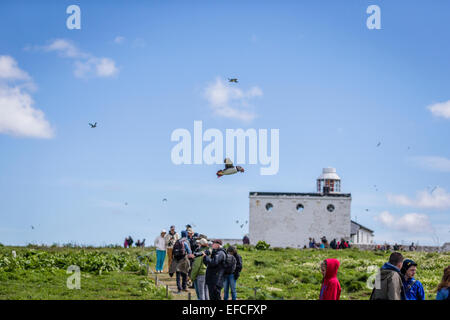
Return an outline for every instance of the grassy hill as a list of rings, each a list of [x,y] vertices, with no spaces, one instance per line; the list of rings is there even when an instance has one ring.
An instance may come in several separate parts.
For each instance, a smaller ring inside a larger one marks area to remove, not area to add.
[[[165,287],[156,287],[153,278],[146,276],[146,263],[153,269],[155,262],[154,248],[139,249],[107,248],[29,247],[0,247],[0,299],[166,299]],[[341,299],[368,299],[371,291],[366,284],[367,280],[388,259],[390,252],[360,251],[356,249],[339,250],[285,249],[274,249],[258,250],[253,246],[238,246],[239,253],[243,256],[244,266],[243,271],[238,283],[238,299],[318,299],[322,277],[319,270],[320,261],[327,258],[338,258],[341,263],[338,274],[342,289]],[[423,283],[427,299],[435,299],[435,289],[441,278],[444,267],[450,263],[450,253],[443,253],[404,252],[404,256],[413,259],[419,264],[417,278]],[[81,270],[81,290],[71,290],[67,288],[66,282],[69,275],[65,272],[70,265],[78,265]],[[11,254],[14,249],[16,257]]]

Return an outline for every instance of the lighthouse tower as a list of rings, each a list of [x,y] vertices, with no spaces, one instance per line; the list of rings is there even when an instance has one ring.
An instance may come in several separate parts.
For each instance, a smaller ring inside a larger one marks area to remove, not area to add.
[[[328,167],[329,168],[323,168],[323,172],[322,173],[317,180],[317,192],[320,193],[324,194],[335,193],[340,193],[341,191],[341,181],[340,177],[336,174],[336,170],[337,169]]]

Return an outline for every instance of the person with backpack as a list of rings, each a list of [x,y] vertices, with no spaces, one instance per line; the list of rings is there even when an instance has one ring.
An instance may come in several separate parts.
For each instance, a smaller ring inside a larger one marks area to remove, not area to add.
[[[194,232],[192,228],[189,228],[187,231],[187,236],[188,234],[187,240],[188,242],[192,253],[196,252],[198,248],[197,239],[195,236],[196,233]],[[195,287],[192,278],[191,279],[192,266],[194,262],[194,258],[189,258],[190,265],[190,269],[188,275],[188,282],[189,288],[191,288],[195,289]]]
[[[327,259],[321,262],[321,270],[323,277],[323,279],[319,297],[319,300],[340,300],[341,287],[339,281],[337,277],[338,267],[339,269],[340,264],[339,260],[335,259]]]
[[[172,261],[173,253],[172,255],[174,245],[176,241],[180,239],[180,238],[179,234],[175,231],[175,227],[173,224],[170,228],[169,232],[167,233],[165,238],[166,244],[166,249],[168,260],[168,266],[170,267],[172,263]]]
[[[166,254],[166,243],[165,239],[166,231],[167,230],[163,229],[160,234],[160,235],[155,238],[154,243],[156,250],[157,259],[156,266],[156,271],[157,273],[161,273],[163,272],[164,262]]]
[[[210,300],[221,300],[221,291],[223,287],[225,269],[229,267],[230,261],[227,262],[227,254],[222,247],[222,241],[218,239],[213,241],[211,254],[207,251],[203,252],[203,261],[207,267],[206,272],[206,283],[208,287],[209,295]]]
[[[235,264],[234,271],[232,266],[229,267],[229,270],[225,270],[224,293],[224,300],[228,300],[229,292],[231,289],[231,296],[232,300],[237,300],[236,287],[236,282],[239,277],[242,270],[242,258],[237,252],[236,247],[230,246],[227,250],[227,254],[233,256],[235,260]]]
[[[379,276],[375,282],[375,286],[373,290],[371,295],[370,300],[406,300],[403,284],[401,272],[400,270],[403,265],[403,257],[401,253],[397,252],[393,252],[390,256],[389,261],[382,266],[380,270]]]
[[[198,253],[203,253],[204,251],[209,250],[208,242],[206,238],[201,238],[198,242],[200,246],[197,253],[194,254],[195,256],[191,271],[191,279],[193,282],[197,296],[198,300],[209,300],[209,294],[205,279],[206,267],[203,261],[203,254],[201,255]]]
[[[338,243],[337,245],[336,239],[333,239],[330,243],[330,247],[333,249],[337,249],[338,247]]]
[[[129,249],[130,248],[132,248],[132,245],[134,242],[131,236],[129,236],[127,241]]]
[[[417,263],[410,259],[406,259],[403,261],[403,265],[401,269],[401,272],[403,276],[403,280],[402,278],[405,294],[407,300],[425,300],[425,296],[424,289],[420,281],[413,278],[416,272]]]
[[[181,238],[175,242],[172,253],[173,257],[172,263],[169,269],[169,275],[172,277],[175,272],[176,274],[176,278],[178,293],[182,291],[187,291],[187,276],[189,272],[190,267],[189,258],[193,256],[189,246],[185,238]]]
[[[441,281],[438,286],[437,290],[436,300],[450,300],[450,265],[444,269],[444,273]]]

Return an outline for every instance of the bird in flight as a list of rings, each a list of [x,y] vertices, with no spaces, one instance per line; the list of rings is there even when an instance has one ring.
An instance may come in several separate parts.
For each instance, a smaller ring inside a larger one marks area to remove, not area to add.
[[[97,122],[96,122],[93,124],[89,123],[89,124],[91,127],[92,128],[96,128],[97,126]]]
[[[125,202],[125,206],[129,205],[128,204],[128,202]]]
[[[32,226],[31,227],[34,231],[34,226]]]
[[[167,199],[165,197],[162,201],[164,202],[162,203],[166,203],[167,201]]]
[[[438,186],[435,186],[430,193],[432,194],[435,190],[437,187]]]
[[[224,159],[225,167],[223,170],[216,171],[218,172],[216,174],[218,178],[219,178],[224,175],[230,175],[234,174],[238,172],[244,172],[244,170],[242,167],[238,166],[234,166],[232,162],[229,158]]]
[[[232,78],[230,79],[229,77],[228,81],[231,82],[238,83],[238,79],[236,78]]]
[[[381,143],[380,141],[377,145],[378,148],[381,144]]]

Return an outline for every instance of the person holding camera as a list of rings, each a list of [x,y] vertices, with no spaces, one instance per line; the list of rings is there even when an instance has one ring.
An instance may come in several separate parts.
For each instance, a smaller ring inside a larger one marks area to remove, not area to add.
[[[196,252],[198,248],[197,240],[197,236],[194,232],[192,228],[188,228],[187,231],[187,238],[186,238],[189,244],[192,253]],[[189,259],[189,271],[188,275],[189,283],[189,288],[195,288],[194,285],[193,280],[191,276],[192,268],[194,262],[194,258],[192,255]]]
[[[197,241],[200,246],[197,252],[194,253],[195,258],[192,267],[191,275],[191,279],[193,282],[197,296],[198,300],[209,300],[209,294],[205,279],[206,267],[203,262],[204,252],[209,250],[208,242],[206,238],[202,238]]]
[[[226,254],[225,250],[221,248],[222,244],[221,240],[218,239],[213,241],[211,255],[208,250],[202,252],[204,257],[203,256],[203,261],[207,267],[205,277],[207,287],[208,285],[209,296],[210,300],[221,300],[221,291],[223,287],[224,278],[224,274],[225,270],[224,265],[226,261]]]

